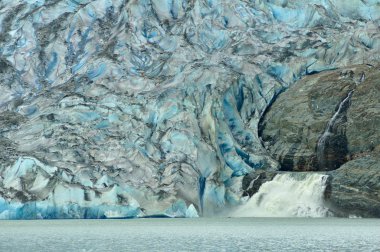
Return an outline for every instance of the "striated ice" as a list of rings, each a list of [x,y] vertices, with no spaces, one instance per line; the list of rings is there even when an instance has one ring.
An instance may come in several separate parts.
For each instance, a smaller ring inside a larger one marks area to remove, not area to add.
[[[25,157],[27,158],[19,158],[15,164],[4,173],[4,177],[3,184],[4,188],[11,188],[22,191],[21,190],[25,189],[23,182],[30,180],[34,177],[34,181],[30,190],[40,188],[41,190],[45,188],[48,182],[49,178],[53,177],[54,173],[57,169],[56,167],[52,167],[44,165],[39,161],[33,158]]]
[[[140,216],[141,212],[139,203],[127,192],[127,188],[123,189],[116,185],[112,185],[105,176],[101,181],[102,187],[98,189],[92,187],[92,182],[89,183],[82,171],[79,172],[82,174],[73,178],[79,178],[79,181],[72,183],[66,173],[55,167],[46,166],[34,158],[25,157],[19,159],[5,174],[3,185],[6,189],[22,191],[23,198],[28,200],[25,204],[11,199],[7,200],[0,196],[0,216],[4,219],[13,219],[24,218],[28,219],[39,218],[104,218],[109,217],[107,213],[115,211],[119,213],[119,217],[135,217]]]

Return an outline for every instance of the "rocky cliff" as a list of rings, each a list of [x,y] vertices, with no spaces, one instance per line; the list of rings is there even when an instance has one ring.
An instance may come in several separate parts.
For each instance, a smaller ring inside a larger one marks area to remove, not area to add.
[[[299,142],[296,135],[290,137],[300,146],[308,146],[300,156],[297,146],[289,152],[274,142],[265,149],[259,136],[258,125],[261,118],[279,94],[301,78],[314,79],[317,73],[350,65],[380,62],[380,6],[377,0],[282,1],[154,0],[129,1],[121,0],[1,0],[0,5],[0,217],[5,218],[81,218],[130,217],[163,214],[170,216],[215,215],[241,203],[243,176],[256,170],[294,169],[311,170],[317,169],[313,148],[335,108],[355,85],[364,79],[356,71],[351,81],[345,81],[341,89],[329,94],[328,103],[313,100],[311,105],[322,119],[307,135],[311,143]],[[368,132],[363,129],[363,137],[355,139],[356,143],[339,152],[339,164],[351,159],[350,154],[368,151],[360,147]],[[330,148],[328,143],[323,152],[327,170],[331,168]],[[345,106],[339,120],[343,120],[349,112]],[[355,120],[357,129],[367,122]],[[355,102],[358,91],[353,94],[351,103]],[[340,141],[351,142],[338,134]],[[293,152],[299,156],[290,161]]]
[[[294,85],[285,93],[279,97],[263,118],[260,126],[261,136],[270,153],[281,162],[281,170],[319,171],[336,169],[349,160],[372,151],[380,144],[380,106],[379,102],[380,94],[380,74],[379,67],[360,65],[305,77]]]
[[[261,133],[269,152],[281,163],[281,170],[292,171],[320,171],[331,170],[326,194],[326,201],[338,216],[346,216],[350,215],[371,217],[375,216],[379,217],[380,195],[380,126],[380,70],[378,66],[359,65],[334,71],[326,72],[307,77],[295,84],[279,97],[270,108],[261,123]],[[246,178],[248,183],[256,173]],[[246,192],[253,194],[252,188]],[[268,174],[264,174],[259,177],[263,178]],[[257,182],[256,188],[262,183]]]

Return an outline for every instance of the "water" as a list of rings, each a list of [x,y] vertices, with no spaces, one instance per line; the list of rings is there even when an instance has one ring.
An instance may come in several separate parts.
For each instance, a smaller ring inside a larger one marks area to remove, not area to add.
[[[231,215],[235,217],[325,217],[329,215],[328,208],[324,206],[324,194],[326,187],[327,175],[315,173],[309,173],[297,174],[286,173],[282,174],[277,174],[272,181],[268,181],[261,186],[258,192],[251,197],[248,202]]]
[[[317,251],[380,251],[380,219],[347,219],[325,218],[199,218],[197,219],[142,219],[120,220],[51,220],[29,221],[0,221],[0,251],[156,251],[298,251],[302,250]]]
[[[342,112],[345,107],[345,105],[349,102],[354,91],[350,91],[346,97],[339,105],[338,109],[334,114],[332,118],[330,119],[324,132],[320,138],[317,144],[317,158],[319,165],[323,167],[325,164],[324,156],[325,154],[324,152],[327,138],[329,138],[332,134],[333,127],[338,117]]]

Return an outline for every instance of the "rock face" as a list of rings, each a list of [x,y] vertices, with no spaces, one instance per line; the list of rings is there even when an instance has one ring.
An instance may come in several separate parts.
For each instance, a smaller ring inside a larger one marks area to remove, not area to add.
[[[278,159],[282,170],[293,171],[317,171],[332,170],[327,173],[329,177],[325,194],[325,201],[335,216],[345,216],[380,217],[380,101],[380,74],[379,67],[360,65],[329,72],[322,73],[307,77],[294,85],[277,99],[267,112],[261,124],[261,134],[274,158]],[[251,178],[260,175],[256,172],[245,177],[243,187],[248,193],[252,190],[246,185],[250,183],[257,184],[261,181],[253,183]],[[268,177],[265,171],[260,177]],[[325,145],[321,152],[321,142]],[[273,173],[269,173],[269,178],[273,177]]]
[[[271,153],[281,164],[281,170],[294,171],[319,171],[336,169],[349,160],[375,149],[380,143],[380,105],[379,101],[380,93],[380,73],[378,67],[360,65],[334,71],[326,72],[307,77],[293,85],[289,90],[280,96],[267,112],[260,126],[262,138]]]
[[[280,172],[276,171],[272,171],[258,170],[245,175],[242,184],[242,188],[244,192],[242,196],[247,196],[251,197],[256,193],[257,193],[262,185],[263,184],[269,181],[273,180],[273,178]]]
[[[329,172],[330,178],[329,185],[326,191],[326,199],[327,203],[336,216],[341,216],[348,217],[352,216],[369,217],[380,217],[380,152],[375,153],[371,153],[346,163],[340,169]]]
[[[118,0],[57,0],[25,1],[1,0],[0,5],[0,210],[3,218],[33,218],[38,215],[43,218],[122,216],[127,217],[181,212],[188,212],[195,216],[194,208],[204,215],[213,215],[241,202],[243,176],[258,169],[277,170],[279,166],[262,145],[258,135],[258,124],[262,115],[278,95],[303,76],[353,64],[378,62],[380,49],[380,7],[376,1],[345,0],[317,1],[256,1]],[[355,83],[349,82],[331,98],[330,104],[322,107],[331,113]],[[320,135],[330,115],[326,115],[317,130]],[[19,172],[19,167],[25,167],[24,172]],[[348,150],[356,153],[362,150]]]

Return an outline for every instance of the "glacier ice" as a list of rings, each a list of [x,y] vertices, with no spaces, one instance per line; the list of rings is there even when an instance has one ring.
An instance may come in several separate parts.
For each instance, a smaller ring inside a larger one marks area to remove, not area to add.
[[[380,1],[340,0],[307,1],[259,0],[244,1],[176,0],[140,0],[23,1],[1,0],[0,6],[0,218],[86,218],[147,216],[158,214],[189,216],[218,214],[241,203],[241,180],[244,175],[257,169],[277,170],[279,164],[268,155],[259,138],[257,126],[262,115],[278,95],[303,76],[348,65],[363,63],[373,64],[380,61]]]
[[[109,217],[109,213],[117,212],[119,217],[137,217],[141,215],[141,209],[139,204],[128,192],[128,188],[122,188],[117,185],[111,185],[106,177],[102,177],[97,184],[101,183],[109,188],[98,188],[94,187],[85,180],[83,175],[79,176],[82,180],[80,184],[75,184],[67,177],[66,173],[55,167],[46,166],[36,159],[28,157],[18,158],[16,163],[6,171],[3,183],[4,188],[9,190],[8,194],[15,194],[9,201],[1,197],[0,205],[1,218],[10,219],[59,218],[105,218]]]

